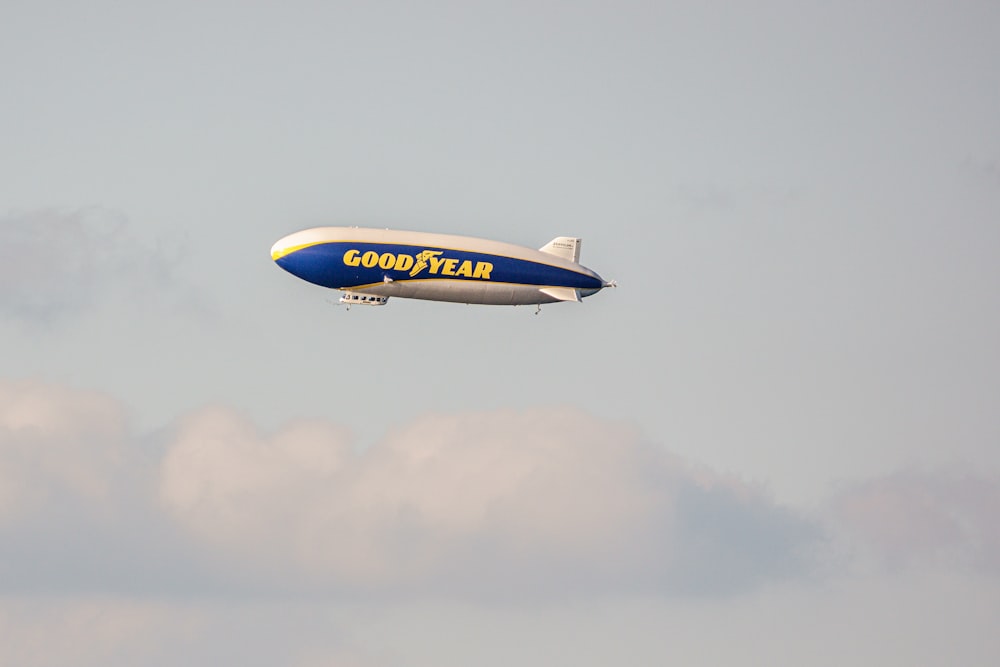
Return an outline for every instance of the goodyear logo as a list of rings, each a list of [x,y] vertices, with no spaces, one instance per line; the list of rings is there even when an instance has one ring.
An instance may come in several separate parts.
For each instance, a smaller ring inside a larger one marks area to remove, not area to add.
[[[357,249],[350,249],[344,253],[343,261],[346,266],[372,268],[378,267],[384,270],[408,271],[411,278],[415,277],[425,271],[433,275],[465,277],[489,281],[493,263],[441,257],[444,251],[424,250],[414,255],[399,253],[380,253],[370,250],[363,253]]]

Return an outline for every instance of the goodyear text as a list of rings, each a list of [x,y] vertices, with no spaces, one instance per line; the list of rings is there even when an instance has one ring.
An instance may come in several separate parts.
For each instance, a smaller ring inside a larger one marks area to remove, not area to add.
[[[489,280],[493,265],[489,262],[440,257],[444,251],[425,250],[415,255],[387,252],[381,253],[371,250],[363,252],[358,249],[351,249],[344,252],[343,261],[346,266],[372,268],[376,267],[386,270],[408,271],[411,278],[415,277],[425,270],[434,275],[464,277],[476,279]]]

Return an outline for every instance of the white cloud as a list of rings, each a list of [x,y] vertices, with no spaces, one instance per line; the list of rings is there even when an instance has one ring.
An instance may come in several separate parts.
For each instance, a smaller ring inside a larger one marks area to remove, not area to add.
[[[793,551],[812,536],[801,520],[774,508],[760,492],[734,480],[690,471],[682,462],[640,441],[630,428],[597,420],[577,410],[565,409],[427,416],[393,433],[364,453],[353,452],[346,434],[325,423],[296,424],[269,436],[260,435],[246,419],[231,411],[208,409],[186,420],[169,449],[162,468],[160,496],[165,510],[195,536],[229,558],[240,555],[259,571],[301,572],[316,581],[350,587],[391,587],[500,593],[515,590],[653,586],[733,590],[767,576],[787,576],[796,566]],[[760,551],[778,556],[779,566],[766,564],[755,554]],[[721,585],[701,570],[710,562]],[[701,518],[715,522],[709,526],[697,525]]]
[[[655,591],[659,594],[729,594],[802,573],[810,564],[803,551],[817,542],[813,523],[773,504],[760,489],[690,464],[643,440],[629,427],[568,408],[428,415],[393,431],[363,452],[342,427],[324,420],[300,421],[263,435],[248,417],[227,408],[207,407],[179,421],[155,440],[130,434],[121,404],[105,395],[35,382],[4,382],[0,384],[0,570],[6,591],[168,592],[195,591],[277,593],[351,591],[361,594],[513,598],[587,596],[627,591]]]
[[[902,474],[857,485],[842,493],[829,512],[860,558],[866,548],[892,566],[899,561],[929,566],[859,573],[855,561],[825,577],[793,578],[808,563],[799,549],[824,550],[811,523],[771,503],[759,489],[691,464],[644,442],[628,427],[567,408],[425,416],[390,433],[365,451],[357,451],[348,432],[326,421],[301,421],[264,435],[245,414],[206,407],[152,440],[129,434],[120,404],[107,396],[34,382],[2,382],[0,386],[0,471],[21,483],[0,527],[0,664],[46,665],[294,664],[298,665],[469,664],[539,664],[557,653],[583,664],[607,664],[627,644],[650,665],[670,661],[711,664],[750,657],[766,662],[815,655],[817,647],[831,647],[826,665],[879,657],[884,664],[912,664],[913,656],[946,665],[957,641],[967,665],[996,654],[988,630],[996,612],[997,483],[981,476]],[[492,604],[499,598],[545,604]],[[663,626],[675,633],[667,646],[662,640]]]
[[[0,396],[0,569],[10,590],[165,591],[169,590],[352,591],[361,594],[514,597],[588,595],[630,591],[695,594],[731,594],[767,581],[798,576],[841,553],[834,572],[876,565],[926,564],[996,573],[1000,564],[1000,535],[994,519],[1000,508],[1000,484],[986,476],[903,473],[855,485],[840,493],[827,511],[833,542],[820,541],[818,524],[772,503],[761,489],[692,464],[645,442],[629,427],[568,408],[427,415],[393,431],[366,450],[359,452],[346,429],[324,420],[295,422],[266,435],[248,417],[227,408],[206,408],[178,421],[154,446],[129,432],[122,404],[102,394],[32,381],[1,381]]]
[[[42,505],[56,495],[68,494],[79,502],[109,504],[111,478],[121,470],[125,449],[125,421],[122,407],[111,398],[95,392],[74,390],[59,386],[30,381],[0,381],[0,520]]]

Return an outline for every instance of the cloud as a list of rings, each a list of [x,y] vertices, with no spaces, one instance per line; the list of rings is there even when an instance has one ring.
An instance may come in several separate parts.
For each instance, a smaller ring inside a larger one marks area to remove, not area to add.
[[[40,382],[0,380],[0,593],[55,595],[68,592],[176,594],[183,591],[218,591],[221,585],[202,563],[196,550],[189,550],[154,503],[158,454],[151,442],[130,432],[124,407],[109,395]]]
[[[0,381],[0,522],[44,505],[57,495],[70,496],[74,501],[109,505],[118,499],[111,499],[111,480],[122,467],[126,434],[124,413],[120,405],[110,397],[95,392],[72,390],[59,386],[30,381]]]
[[[996,521],[1000,512],[1000,480],[977,474],[954,474],[919,472],[901,472],[854,485],[843,491],[832,504],[834,521],[852,539],[861,556],[884,566],[895,567],[906,565],[935,563],[1000,573],[1000,524]]]
[[[733,592],[768,578],[795,575],[804,566],[796,551],[817,537],[809,522],[773,506],[761,492],[741,482],[690,469],[684,462],[642,441],[627,427],[597,420],[577,410],[565,408],[426,416],[392,433],[365,452],[355,452],[346,433],[324,422],[297,423],[270,435],[259,434],[247,419],[229,410],[207,409],[185,420],[162,465],[160,496],[164,509],[195,538],[211,546],[222,559],[254,554],[244,562],[259,576],[293,573],[336,587],[428,591],[483,595],[653,589],[694,593]]]
[[[629,427],[568,408],[427,415],[393,431],[362,452],[342,426],[322,420],[296,422],[263,434],[248,417],[227,408],[209,407],[178,420],[154,446],[130,431],[123,406],[108,395],[33,381],[0,381],[0,568],[7,590],[271,592],[313,590],[473,596],[558,596],[631,591],[722,595],[803,574],[826,556],[817,523],[771,502],[765,493],[737,478],[721,476],[645,442]],[[852,485],[837,495],[828,508],[830,530],[849,551],[840,568],[929,564],[994,573],[1000,570],[1000,482],[983,475],[906,472]]]
[[[701,594],[730,594],[767,580],[793,577],[808,565],[799,552],[817,538],[812,523],[774,505],[759,489],[694,466],[642,440],[631,428],[568,408],[427,415],[393,431],[366,450],[359,451],[346,429],[324,420],[298,421],[266,435],[237,411],[212,406],[188,415],[153,439],[131,434],[123,407],[109,396],[34,381],[0,381],[0,580],[7,592],[60,591],[173,594],[183,591],[202,594],[354,592],[398,596],[516,597],[595,595],[619,591]]]
[[[69,212],[49,210],[12,214],[0,218],[0,282],[5,287],[0,293],[0,315],[17,321],[48,324],[98,306],[110,299],[143,297],[160,292],[171,280],[171,273],[176,262],[175,253],[143,243],[133,235],[125,216],[100,208],[92,208]]]

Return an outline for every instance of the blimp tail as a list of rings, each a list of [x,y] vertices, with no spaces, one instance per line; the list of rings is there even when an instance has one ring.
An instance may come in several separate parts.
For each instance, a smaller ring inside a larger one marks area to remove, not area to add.
[[[579,262],[582,239],[574,237],[557,237],[541,248],[540,251],[569,260],[578,264]]]

